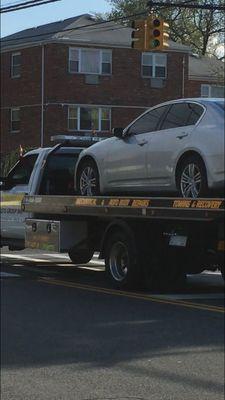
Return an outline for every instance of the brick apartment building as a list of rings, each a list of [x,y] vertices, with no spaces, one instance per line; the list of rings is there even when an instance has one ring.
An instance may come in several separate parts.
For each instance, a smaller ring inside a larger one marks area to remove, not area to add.
[[[21,145],[27,147],[45,146],[49,144],[51,135],[58,134],[85,134],[110,135],[111,128],[117,126],[125,126],[148,107],[167,100],[190,96],[209,96],[214,95],[219,96],[224,92],[218,74],[212,71],[212,67],[206,58],[203,60],[190,55],[190,48],[170,41],[169,51],[141,53],[130,48],[132,30],[112,22],[97,25],[90,15],[86,14],[61,21],[22,31],[6,37],[2,40],[1,97],[1,152],[5,154]],[[217,63],[216,68],[221,70],[221,63]]]

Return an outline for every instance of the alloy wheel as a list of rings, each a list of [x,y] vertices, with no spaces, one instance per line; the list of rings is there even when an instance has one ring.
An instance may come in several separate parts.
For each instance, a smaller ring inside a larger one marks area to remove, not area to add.
[[[180,184],[182,196],[185,197],[197,198],[198,197],[201,190],[202,181],[202,177],[201,172],[198,166],[194,163],[190,163],[185,166],[185,167],[182,172],[180,180]]]
[[[81,195],[86,196],[94,196],[97,188],[96,174],[94,168],[90,166],[86,166],[82,171],[80,177],[80,189]]]

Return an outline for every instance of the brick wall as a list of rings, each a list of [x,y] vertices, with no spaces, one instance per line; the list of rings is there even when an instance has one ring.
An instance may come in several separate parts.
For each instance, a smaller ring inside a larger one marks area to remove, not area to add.
[[[113,49],[112,76],[100,76],[98,85],[85,84],[85,74],[72,74],[68,72],[68,61],[69,47],[62,45],[51,45],[46,48],[46,93],[47,101],[60,101],[87,104],[103,104],[149,106],[156,104],[164,100],[181,97],[182,95],[182,61],[184,54],[180,53],[168,53],[168,76],[165,82],[165,87],[161,89],[152,89],[150,83],[150,78],[141,78],[141,53],[135,50],[129,49]],[[185,78],[187,81],[187,64],[186,66]]]
[[[67,115],[68,109],[67,104],[89,104],[118,106],[112,109],[112,127],[119,126],[124,127],[145,110],[145,108],[161,102],[182,97],[182,61],[185,56],[185,85],[187,89],[188,56],[182,53],[169,52],[167,62],[167,77],[163,88],[151,88],[150,78],[141,78],[141,54],[137,50],[113,48],[112,53],[112,76],[99,76],[99,84],[85,84],[85,74],[69,74],[68,69],[69,46],[61,44],[50,44],[45,46],[45,96],[44,127],[45,145],[49,144],[49,139],[52,134],[63,133],[69,134],[67,127]],[[11,79],[10,73],[11,52],[3,53],[2,58],[2,91],[1,150],[4,154],[20,145],[37,147],[40,143],[41,119],[41,46],[31,48],[21,49],[22,65],[21,78]],[[10,133],[10,107],[21,107],[21,129],[19,133]]]
[[[7,153],[11,150],[18,148],[19,145],[35,147],[39,145],[41,109],[41,53],[39,47],[27,48],[29,49],[20,50],[22,55],[22,59],[21,78],[11,78],[11,52],[3,53],[1,62],[2,66],[1,71],[1,153]],[[10,111],[11,107],[21,107],[21,128],[19,133],[10,133]]]

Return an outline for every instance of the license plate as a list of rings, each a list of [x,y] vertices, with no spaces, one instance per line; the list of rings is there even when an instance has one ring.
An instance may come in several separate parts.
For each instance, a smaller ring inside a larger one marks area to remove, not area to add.
[[[170,246],[185,247],[186,247],[187,241],[187,236],[175,235],[177,236],[174,236],[170,237],[169,244]]]

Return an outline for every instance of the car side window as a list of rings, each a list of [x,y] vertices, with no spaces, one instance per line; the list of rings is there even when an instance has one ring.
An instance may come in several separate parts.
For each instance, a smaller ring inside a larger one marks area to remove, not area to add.
[[[70,195],[74,194],[74,172],[79,153],[63,154],[54,154],[50,155],[47,161],[41,184],[40,190],[40,194],[55,195]]]
[[[156,131],[161,119],[168,108],[168,106],[163,106],[153,109],[146,113],[131,125],[128,131],[129,134],[135,134],[135,135],[149,132]]]
[[[162,130],[164,129],[168,129],[181,127],[195,124],[198,120],[203,112],[203,108],[200,106],[196,104],[192,103],[178,103],[172,105],[169,110],[164,121],[163,122],[160,129]]]
[[[32,154],[34,155],[29,155],[22,158],[9,173],[7,178],[11,188],[12,187],[13,187],[20,184],[25,185],[27,185],[29,182],[34,166],[38,156],[38,154]]]
[[[203,113],[204,112],[204,108],[201,106],[195,103],[188,103],[189,108],[191,111],[191,112],[187,120],[187,125],[194,125],[196,124]]]

